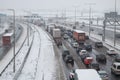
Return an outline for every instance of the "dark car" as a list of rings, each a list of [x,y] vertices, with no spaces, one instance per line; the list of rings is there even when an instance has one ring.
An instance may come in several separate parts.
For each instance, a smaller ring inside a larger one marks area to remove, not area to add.
[[[98,47],[103,47],[103,43],[101,42],[95,42],[95,47],[100,48]]]
[[[89,38],[89,36],[86,35],[85,38],[87,41]]]
[[[99,64],[97,63],[91,63],[90,66],[91,69],[94,69],[98,71],[100,70]]]
[[[99,63],[100,62],[106,63],[107,59],[106,61],[106,56],[103,54],[100,54],[96,55],[96,59]]]
[[[80,55],[82,61],[84,62],[84,60],[86,57],[90,57],[90,55],[88,54],[82,54],[84,55]]]
[[[86,46],[85,44],[85,49],[88,51],[92,51],[92,45],[91,44],[87,44]]]
[[[115,57],[114,61],[116,62],[120,62],[120,54],[117,54]]]
[[[72,56],[71,55],[67,55],[65,58],[65,63],[68,64],[68,63],[72,65],[73,67],[74,63],[74,60]]]
[[[83,48],[80,47],[76,48],[77,55],[78,53],[79,55],[79,53],[82,49]]]

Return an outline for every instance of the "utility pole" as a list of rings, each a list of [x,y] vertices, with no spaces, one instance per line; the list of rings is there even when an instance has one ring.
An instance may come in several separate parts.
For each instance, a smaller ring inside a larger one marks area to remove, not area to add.
[[[89,35],[90,37],[91,27],[91,5],[89,5]]]
[[[102,41],[105,41],[105,34],[106,22],[106,17],[105,20],[103,22],[103,32]]]
[[[114,32],[114,48],[116,45],[116,21],[117,23],[116,19],[117,15],[116,8],[116,0],[115,1],[115,19],[114,17],[115,21]]]
[[[90,37],[91,27],[91,18],[92,10],[91,5],[95,5],[95,3],[90,3],[86,4],[89,5],[89,35]]]
[[[15,10],[13,9],[7,9],[13,12],[13,19],[14,31],[14,41],[13,54],[13,58],[14,56],[13,61],[13,72],[15,72],[15,41],[16,43],[15,36]]]

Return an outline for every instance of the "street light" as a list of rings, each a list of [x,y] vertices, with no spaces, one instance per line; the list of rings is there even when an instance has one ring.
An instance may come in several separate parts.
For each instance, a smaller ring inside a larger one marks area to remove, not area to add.
[[[89,35],[90,37],[91,27],[91,14],[92,12],[91,5],[95,5],[95,3],[90,3],[86,4],[89,5]]]
[[[27,28],[27,33],[28,41],[27,45],[29,46],[29,21],[28,19]],[[32,13],[29,11],[24,10],[24,12],[25,12],[31,15]],[[31,19],[31,16],[30,17]]]
[[[14,58],[13,59],[13,72],[15,72],[15,40],[16,42],[15,37],[15,10],[13,9],[7,9],[13,12],[13,18],[14,30],[14,34],[13,32],[14,36],[14,43],[13,54]]]
[[[116,0],[115,1],[115,20],[114,33],[114,48],[116,45],[116,16],[117,18],[116,9]]]
[[[75,9],[75,14],[74,12],[75,16],[75,27],[72,28],[76,28],[76,19],[77,11],[77,7],[79,7],[79,5],[77,6],[73,6]]]

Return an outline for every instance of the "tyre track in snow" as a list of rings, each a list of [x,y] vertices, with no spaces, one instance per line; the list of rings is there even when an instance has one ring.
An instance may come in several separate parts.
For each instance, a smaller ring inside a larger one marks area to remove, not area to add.
[[[41,37],[40,37],[40,34],[39,31],[37,30],[37,28],[34,27],[35,30],[36,30],[36,32],[34,32],[34,36],[38,37],[36,35],[38,35],[39,36],[39,39],[37,40],[35,38],[32,45],[34,45],[35,42],[38,42],[38,40],[40,41],[38,45],[40,47],[38,48],[38,54],[36,56],[34,55],[34,58],[32,57],[34,53],[31,53],[34,52],[34,50],[32,50],[34,46],[31,46],[31,49],[27,58],[26,59],[24,66],[20,75],[19,75],[18,79],[15,79],[15,80],[26,80],[29,79],[29,80],[34,80],[36,76],[36,72],[37,72],[37,65],[38,65],[38,60],[40,55],[40,49],[41,49]],[[27,67],[31,67],[32,66],[31,70],[35,72],[30,72],[30,71],[27,72],[27,69],[26,69]],[[35,34],[37,34],[35,35]],[[24,69],[24,68],[26,68]],[[36,41],[35,41],[36,40]],[[35,65],[35,66],[34,65]],[[25,69],[26,69],[26,70]],[[25,74],[25,75],[24,74]],[[26,76],[25,76],[26,75]]]

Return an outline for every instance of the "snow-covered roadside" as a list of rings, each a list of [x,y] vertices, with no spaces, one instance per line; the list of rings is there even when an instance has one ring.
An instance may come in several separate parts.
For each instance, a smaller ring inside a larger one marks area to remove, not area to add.
[[[48,33],[46,33],[40,28],[38,28],[41,36],[41,46],[40,55],[37,68],[37,72],[35,80],[44,80],[42,79],[47,80],[57,80],[56,77],[56,70],[57,66],[56,65],[57,63],[56,62],[55,53],[54,53],[52,40],[50,38],[47,34]]]
[[[55,53],[54,53],[52,41],[48,35],[40,28],[36,26],[35,26],[39,32],[40,34],[39,36],[38,32],[35,32],[35,33],[33,44],[28,57],[26,62],[20,75],[18,79],[19,80],[42,80],[44,77],[44,80],[57,80],[56,77],[56,64]]]
[[[39,56],[40,51],[39,53],[40,45],[40,41],[39,36],[37,32],[35,32],[34,36],[35,34],[33,44],[32,46],[29,54],[26,62],[20,75],[18,78],[18,80],[34,80],[35,78],[35,76],[37,68],[37,64]]]

